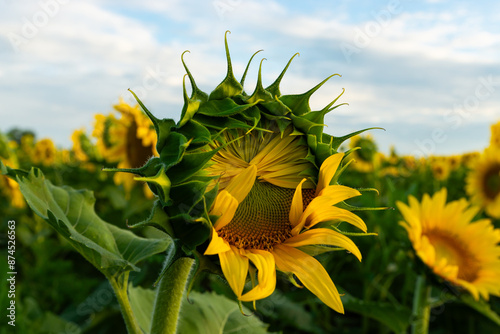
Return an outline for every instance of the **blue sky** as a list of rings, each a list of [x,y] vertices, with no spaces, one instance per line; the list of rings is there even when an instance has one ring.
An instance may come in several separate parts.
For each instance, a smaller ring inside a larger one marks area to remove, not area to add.
[[[84,127],[90,132],[95,113],[109,113],[120,96],[132,103],[127,87],[134,89],[157,116],[178,119],[182,105],[182,78],[185,73],[179,58],[183,50],[190,50],[185,59],[200,88],[208,93],[225,77],[224,32],[230,30],[228,38],[236,76],[241,75],[249,58],[255,51],[263,49],[259,56],[267,59],[263,64],[263,85],[272,83],[292,55],[299,51],[283,81],[282,94],[302,93],[333,73],[339,73],[343,77],[334,77],[312,97],[312,108],[322,108],[345,89],[345,93],[338,102],[350,103],[333,111],[326,119],[327,133],[340,136],[365,127],[384,127],[386,131],[371,131],[381,150],[386,153],[393,144],[399,153],[420,155],[461,153],[482,149],[488,145],[490,125],[500,119],[500,3],[493,1],[471,2],[449,1],[264,1],[242,0],[184,1],[41,0],[31,1],[0,0],[0,131],[16,127],[34,130],[39,138],[50,137],[60,146],[69,147],[71,131]],[[259,64],[255,61],[247,78],[245,89],[252,92]]]

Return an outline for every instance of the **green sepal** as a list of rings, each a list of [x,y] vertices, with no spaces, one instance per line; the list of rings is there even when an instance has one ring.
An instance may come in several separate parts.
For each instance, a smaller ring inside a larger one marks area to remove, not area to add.
[[[260,101],[263,102],[269,102],[273,101],[273,95],[267,91],[266,91],[262,85],[262,76],[261,72],[262,68],[262,62],[266,59],[264,58],[263,58],[260,63],[258,74],[258,77],[256,87],[254,91],[251,96],[247,99],[246,98],[246,103],[248,103],[252,104]]]
[[[248,62],[244,72],[240,81],[240,85],[243,87],[244,86],[244,82],[249,68],[252,61],[255,56],[255,55],[264,50],[259,50],[253,54]]]
[[[192,93],[190,97],[188,97],[185,85],[185,75],[183,81],[183,91],[184,105],[181,114],[181,118],[178,124],[179,128],[180,127],[184,126],[194,115],[197,111],[200,104],[208,100],[208,95],[204,92],[199,89],[196,84],[194,78],[185,63],[183,57],[185,53],[190,51],[184,51],[181,56],[181,60],[184,67],[187,73],[186,75],[189,77],[192,89]]]
[[[155,193],[159,196],[161,202],[165,205],[171,205],[172,202],[170,198],[170,189],[172,184],[165,172],[165,166],[162,166],[158,172],[154,176],[135,177],[134,180],[147,182],[149,185],[153,185],[156,189]]]
[[[280,97],[281,102],[282,102],[291,109],[293,114],[297,116],[300,116],[311,112],[309,101],[310,97],[323,85],[333,76],[341,76],[338,74],[333,74],[325,79],[307,92],[300,94],[288,95],[284,95]]]
[[[332,145],[333,149],[337,150],[343,142],[349,139],[354,136],[369,130],[373,130],[376,129],[385,130],[384,128],[376,127],[370,127],[372,128],[367,128],[357,131],[350,133],[347,135],[340,137],[331,136],[332,140]]]
[[[329,144],[318,142],[317,145],[315,152],[315,156],[317,165],[321,166],[325,160],[333,154],[335,153],[330,144]]]
[[[252,126],[244,122],[231,117],[218,118],[196,114],[195,116],[195,120],[206,127],[218,130],[233,129],[245,129],[249,130],[252,129]]]
[[[186,153],[180,162],[166,171],[167,174],[172,181],[173,179],[176,185],[185,181],[194,174],[203,168],[207,162],[211,159],[220,148],[218,148],[211,151],[206,152]]]
[[[200,202],[203,198],[208,183],[200,181],[189,181],[172,187],[172,193],[175,194],[175,201],[176,205],[169,210],[170,213],[174,215],[183,213],[198,217],[203,213],[203,209],[200,210],[200,212],[195,212],[192,214],[193,207]]]
[[[168,215],[166,214],[160,201],[156,200],[154,203],[149,217],[143,221],[133,224],[127,226],[133,228],[141,228],[147,226],[152,226],[161,230],[166,233],[172,237],[174,237],[173,229],[169,221]]]
[[[233,72],[232,67],[229,51],[227,40],[227,33],[230,31],[226,31],[225,38],[225,46],[227,62],[227,73],[225,79],[211,92],[209,96],[209,100],[220,100],[225,98],[229,98],[241,94],[243,91],[243,87],[236,79]]]
[[[291,113],[291,109],[280,101],[278,97],[275,95],[273,100],[269,102],[267,102],[261,103],[262,106],[269,111],[272,115],[279,116],[285,116]]]
[[[390,207],[359,207],[348,204],[344,202],[340,202],[336,204],[337,207],[348,210],[349,211],[374,211],[387,210],[391,209],[394,210],[394,208]]]
[[[274,96],[280,97],[281,93],[279,88],[281,81],[283,78],[287,70],[295,56],[299,55],[299,53],[295,53],[290,59],[287,64],[278,77],[274,82],[265,89],[267,91]]]
[[[190,142],[189,149],[197,148],[206,144],[210,142],[211,138],[210,131],[204,126],[195,120],[191,119],[185,123],[182,127],[176,129],[175,131],[185,136]]]
[[[224,99],[212,100],[207,102],[200,105],[197,113],[201,114],[214,117],[219,117],[232,116],[240,113],[251,107],[261,101],[259,100],[248,104],[238,105],[233,99],[229,98],[222,98]]]
[[[199,245],[205,242],[210,236],[212,226],[207,219],[201,217],[196,219],[187,214],[181,214],[170,217],[170,221],[173,228],[176,238],[182,240],[182,245],[184,250],[188,252],[193,250]]]
[[[164,146],[171,131],[171,128],[175,126],[175,121],[172,119],[159,119],[154,116],[146,107],[133,91],[129,89],[129,90],[143,110],[153,123],[157,136],[157,142],[156,146],[157,152],[161,152]]]
[[[163,147],[161,151],[159,151],[160,157],[161,162],[168,168],[177,164],[181,161],[184,154],[186,150],[189,145],[189,141],[187,139],[183,134],[177,132],[173,132],[168,135],[168,140]]]

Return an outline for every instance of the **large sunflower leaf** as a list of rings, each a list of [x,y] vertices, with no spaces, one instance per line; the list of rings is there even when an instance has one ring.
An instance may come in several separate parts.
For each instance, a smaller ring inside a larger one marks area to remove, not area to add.
[[[383,324],[396,333],[405,333],[410,324],[411,310],[405,307],[391,304],[386,302],[364,301],[356,298],[346,293],[342,298],[342,300],[345,310],[361,314],[365,316],[373,319]]]
[[[192,291],[189,297],[190,303],[183,303],[181,309],[180,318],[178,326],[178,333],[253,333],[257,334],[262,333],[267,333],[266,325],[259,320],[257,316],[245,316],[241,314],[239,307],[237,303],[223,296],[212,293],[201,293]],[[252,313],[247,309],[243,307],[243,313],[248,314]]]
[[[483,300],[475,300],[472,296],[467,294],[460,295],[460,301],[467,305],[491,320],[497,325],[500,326],[500,315],[493,311],[489,303]]]
[[[109,278],[131,270],[138,270],[136,264],[143,259],[166,250],[170,241],[166,239],[147,239],[139,237],[129,231],[121,229],[104,221],[94,211],[95,198],[92,191],[84,190],[76,190],[67,186],[59,187],[46,180],[42,172],[36,168],[32,168],[29,173],[7,167],[0,163],[1,171],[19,183],[20,189],[28,204],[34,212],[44,219],[59,233],[85,258]]]
[[[266,329],[267,325],[261,322],[257,316],[245,316],[241,314],[237,303],[223,296],[212,293],[203,293],[192,291],[189,296],[189,303],[185,300],[182,304],[180,312],[177,333],[205,333],[209,334],[216,333],[253,333],[257,334],[262,333],[268,333]],[[129,292],[132,308],[140,326],[145,333],[149,333],[149,329],[151,325],[153,308],[155,296],[155,290],[129,286]],[[244,314],[252,314],[248,309],[243,308]]]

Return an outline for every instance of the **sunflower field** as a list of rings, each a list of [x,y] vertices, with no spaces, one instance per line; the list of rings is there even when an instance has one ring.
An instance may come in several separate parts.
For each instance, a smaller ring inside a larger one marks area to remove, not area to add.
[[[255,89],[246,93],[243,87],[253,54],[244,73],[236,79],[226,39],[227,74],[211,93],[201,91],[184,60],[183,101],[179,121],[160,119],[131,91],[138,104],[130,105],[120,98],[107,114],[96,114],[92,129],[74,129],[71,148],[58,148],[50,138],[39,138],[30,130],[16,129],[0,134],[0,238],[2,287],[0,297],[3,318],[2,333],[434,333],[500,333],[500,122],[491,125],[491,135],[483,150],[458,155],[417,157],[399,154],[395,146],[387,156],[378,150],[375,138],[378,128],[364,129],[348,134],[326,133],[324,117],[339,106],[340,91],[323,110],[310,110],[309,99],[333,74],[303,94],[286,95],[279,87],[294,56],[274,82],[264,88],[260,69]]]

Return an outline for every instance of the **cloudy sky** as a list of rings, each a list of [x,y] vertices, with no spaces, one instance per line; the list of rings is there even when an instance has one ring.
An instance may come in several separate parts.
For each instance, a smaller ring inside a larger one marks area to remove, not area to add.
[[[489,125],[500,120],[500,3],[496,1],[412,1],[404,0],[382,1],[283,1],[233,0],[198,1],[108,0],[0,0],[0,132],[16,127],[34,130],[39,138],[50,137],[60,146],[69,147],[71,131],[84,127],[90,132],[95,113],[109,113],[120,96],[132,103],[128,88],[135,90],[156,116],[178,119],[182,105],[182,79],[185,72],[179,58],[183,51],[190,50],[185,59],[200,88],[208,93],[225,77],[224,31],[231,30],[228,39],[236,75],[240,77],[249,58],[255,51],[263,49],[259,56],[267,59],[263,64],[263,85],[272,83],[292,55],[299,51],[284,79],[281,91],[285,94],[302,93],[333,73],[339,73],[343,77],[334,77],[312,97],[312,108],[320,109],[346,89],[340,100],[349,104],[335,110],[326,117],[327,133],[341,135],[366,127],[383,127],[387,131],[371,131],[381,150],[387,152],[392,144],[400,154],[452,154],[484,149],[489,141]],[[256,60],[247,78],[245,91],[253,92],[258,65]]]

